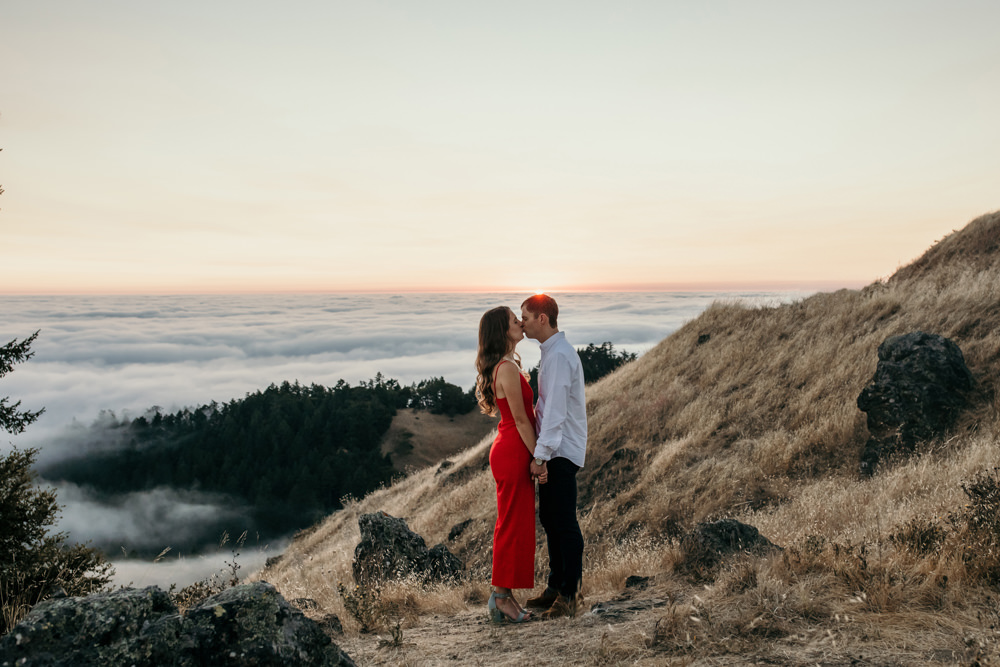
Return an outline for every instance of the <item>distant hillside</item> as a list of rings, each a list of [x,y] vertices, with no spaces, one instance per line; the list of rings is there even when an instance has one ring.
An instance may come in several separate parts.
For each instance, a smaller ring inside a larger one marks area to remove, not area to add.
[[[476,409],[462,415],[451,416],[410,409],[401,409],[397,413],[381,442],[381,453],[390,458],[394,469],[400,472],[416,470],[429,466],[468,448],[469,444],[477,442],[496,428],[497,418],[485,415]]]
[[[827,656],[876,655],[887,661],[894,651],[937,650],[934,641],[965,651],[960,638],[990,632],[976,620],[990,604],[990,546],[981,540],[1000,542],[970,512],[997,514],[969,494],[1000,483],[981,476],[1000,465],[1000,434],[995,387],[1000,365],[1000,213],[991,213],[948,236],[889,279],[861,289],[823,293],[776,308],[718,302],[636,361],[588,388],[589,447],[586,466],[580,475],[581,517],[586,542],[585,589],[589,602],[618,596],[627,574],[644,574],[658,582],[658,593],[715,611],[714,626],[686,605],[661,614],[631,655],[692,654],[725,653],[733,636],[770,655],[779,648],[753,644],[771,635],[805,651],[812,633],[835,627],[839,643]],[[350,566],[360,513],[382,510],[403,518],[431,544],[443,542],[466,562],[470,579],[424,603],[425,594],[408,588],[393,593],[394,605],[406,598],[410,626],[420,627],[422,615],[478,608],[487,593],[495,494],[487,464],[489,437],[454,458],[452,467],[422,470],[345,508],[293,542],[282,559],[260,574],[290,597],[305,595],[318,601],[318,613],[333,612],[350,619],[331,581],[351,581]],[[855,400],[875,372],[877,347],[886,337],[918,329],[948,337],[959,345],[980,386],[979,401],[945,440],[928,443],[916,456],[862,480],[857,468],[868,428]],[[674,568],[681,553],[676,537],[699,521],[730,516],[758,527],[764,536],[786,548],[782,555],[748,564],[707,585],[692,582]],[[594,632],[574,634],[572,624],[559,627],[577,645],[603,651]],[[545,559],[541,532],[536,570],[541,581]],[[357,651],[368,644],[348,622]],[[461,534],[449,540],[451,528],[468,520]],[[926,631],[936,624],[950,628],[942,633]],[[983,646],[997,646],[995,634]]]

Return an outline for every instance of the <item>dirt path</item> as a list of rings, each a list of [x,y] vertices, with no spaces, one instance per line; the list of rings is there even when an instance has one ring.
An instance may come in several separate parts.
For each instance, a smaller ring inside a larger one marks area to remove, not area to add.
[[[642,628],[656,621],[648,612],[633,613],[630,618],[615,619],[611,622],[597,614],[586,612],[576,618],[499,625],[488,622],[484,605],[483,609],[464,612],[451,616],[422,617],[414,627],[404,627],[401,646],[392,646],[387,635],[340,638],[337,643],[360,665],[398,665],[417,666],[446,665],[551,665],[581,664],[600,665],[619,663],[626,655],[612,656],[617,638],[628,636],[638,639]],[[635,662],[640,652],[625,661],[629,664],[663,664],[662,658],[652,662]]]
[[[635,598],[621,597],[593,604],[576,618],[498,625],[487,622],[485,608],[448,615],[420,617],[412,627],[404,627],[401,645],[392,645],[388,636],[366,635],[336,638],[337,643],[360,665],[387,665],[413,667],[444,665],[498,665],[502,666],[547,665],[685,665],[819,665],[823,667],[867,665],[944,665],[971,664],[956,646],[930,651],[913,651],[884,645],[845,631],[844,627],[814,627],[805,632],[774,639],[741,637],[705,645],[692,635],[689,649],[679,648],[676,639],[664,641],[657,624],[668,612],[670,601],[660,598]]]

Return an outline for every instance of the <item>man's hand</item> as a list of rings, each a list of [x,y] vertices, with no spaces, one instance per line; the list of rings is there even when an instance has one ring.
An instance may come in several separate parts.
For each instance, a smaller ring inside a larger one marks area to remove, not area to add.
[[[541,466],[536,465],[535,461],[533,459],[529,467],[532,478],[537,479],[540,484],[544,484],[547,483],[548,476],[547,469],[547,462],[543,462]]]

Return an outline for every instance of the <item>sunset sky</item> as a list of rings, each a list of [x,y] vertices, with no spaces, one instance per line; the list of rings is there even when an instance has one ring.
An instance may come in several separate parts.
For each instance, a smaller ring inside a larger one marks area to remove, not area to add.
[[[858,286],[887,275],[978,215],[1000,208],[1000,2],[985,1],[709,2],[326,1],[233,1],[38,0],[5,3],[0,29],[0,293],[150,292],[658,288],[746,285]]]

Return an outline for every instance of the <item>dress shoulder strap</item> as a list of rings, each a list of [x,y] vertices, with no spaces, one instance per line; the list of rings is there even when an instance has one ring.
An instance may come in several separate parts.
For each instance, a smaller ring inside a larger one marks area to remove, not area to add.
[[[494,369],[493,374],[493,379],[494,395],[496,390],[496,381],[500,366],[504,363],[511,361],[508,359],[502,359],[497,365]]]

